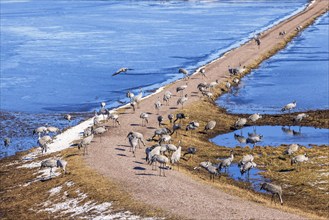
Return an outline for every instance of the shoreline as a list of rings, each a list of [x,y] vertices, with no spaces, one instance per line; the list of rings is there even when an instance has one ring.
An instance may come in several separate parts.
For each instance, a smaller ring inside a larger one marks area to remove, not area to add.
[[[228,55],[240,47],[252,41],[254,36],[258,33],[264,33],[270,30],[279,24],[297,15],[312,6],[316,0],[309,0],[309,2],[293,11],[293,12],[273,22],[266,26],[259,29],[248,36],[217,52],[208,56],[211,57],[218,57],[216,58],[197,62],[200,63],[206,63],[196,67],[192,67],[196,70],[190,75],[193,76],[198,74],[199,70],[204,67],[225,58]],[[183,80],[183,78],[178,78],[178,76],[175,76],[158,84],[147,87],[145,87],[145,91],[150,90],[155,90],[155,91],[142,98],[142,100],[146,99],[161,92],[167,87],[175,83],[175,82]],[[94,117],[81,121],[76,125],[64,130],[68,131],[74,128],[74,130],[79,131],[74,133],[74,138],[71,131],[69,135],[64,135],[60,133],[60,140],[56,140],[56,144],[64,145],[59,141],[66,138],[71,135],[72,137],[70,138],[71,142],[81,137],[79,134],[85,129],[87,123],[83,123],[90,120]],[[121,105],[110,104],[110,113],[120,111],[125,108],[129,107],[129,103]],[[72,114],[91,114],[92,111],[97,110],[97,108],[93,108],[87,112],[75,112]],[[51,151],[51,153],[70,147],[67,141],[63,141],[66,147],[61,147],[55,151]],[[21,112],[3,111],[0,110],[0,112],[11,113],[19,113]],[[251,70],[247,70],[243,75],[244,76],[250,73]],[[64,114],[64,112],[54,112],[54,114]],[[36,113],[39,114],[48,114],[46,113]],[[17,151],[17,153],[26,151]],[[55,143],[50,146],[54,147]],[[156,89],[159,85],[160,87]],[[318,110],[323,110],[322,108]],[[29,148],[32,149],[33,147]]]
[[[181,85],[185,84],[186,80],[177,80],[177,81],[169,84],[158,89],[156,92],[145,97],[140,105],[143,105],[142,109],[138,109],[135,114],[132,114],[128,104],[112,110],[112,111],[117,111],[121,117],[126,119],[123,124],[121,127],[115,128],[111,127],[107,135],[102,137],[102,141],[97,138],[90,148],[91,154],[84,159],[92,169],[121,185],[121,186],[130,188],[129,193],[133,193],[136,189],[136,187],[132,185],[143,183],[146,185],[150,183],[155,185],[160,184],[161,187],[167,188],[167,186],[151,177],[135,177],[135,180],[128,176],[137,172],[125,169],[132,167],[136,159],[132,158],[130,154],[126,157],[117,157],[115,149],[109,148],[109,143],[111,143],[112,148],[127,144],[127,141],[123,139],[129,130],[139,131],[148,137],[154,129],[156,120],[155,113],[151,115],[152,119],[150,124],[154,125],[154,127],[145,128],[138,126],[131,127],[131,124],[135,122],[139,123],[138,113],[142,111],[155,112],[153,105],[156,99],[155,95],[160,95],[163,91],[174,89],[174,86],[181,84]],[[190,179],[186,179],[186,175],[183,173],[174,171],[176,173],[170,173],[166,179],[167,180],[160,179],[167,183],[175,182],[182,191],[183,189],[178,181],[186,181],[183,183],[189,183],[196,188],[190,188],[193,189],[199,189],[200,194],[204,195],[208,195],[203,189],[203,187],[194,182]],[[210,72],[217,73],[218,68],[216,65],[228,56],[235,56],[240,47],[248,47],[253,49],[256,47],[251,45],[253,42],[247,41],[246,43],[235,49],[229,51],[217,59],[209,63],[205,66]],[[171,210],[176,214],[181,214],[179,209],[175,206],[178,202],[185,206],[189,204],[184,201],[173,201],[168,204],[168,201],[158,201],[152,202],[152,206],[159,206],[163,202],[169,207],[164,208]],[[279,212],[275,209],[274,211],[264,207],[251,204],[252,208],[253,207],[266,216],[271,216],[273,212],[277,213],[276,217],[279,218],[282,216],[293,216],[286,213]],[[192,216],[185,212],[183,215],[186,218],[200,218],[212,216],[217,213],[209,213],[209,208],[202,211],[198,209],[197,212],[193,212]],[[234,217],[241,218],[249,217],[250,218],[259,216],[260,213],[250,213],[250,210],[242,208],[246,212],[245,216],[241,216],[241,212],[233,214],[231,213],[227,213],[226,217],[230,218]],[[191,105],[192,101],[190,101],[189,105],[183,109],[184,110],[174,108],[165,110],[161,109],[160,111],[161,115],[168,114],[168,112],[186,111],[186,108]],[[223,88],[223,84],[228,79],[226,71],[223,73],[224,67],[222,67],[220,76],[222,83],[219,87]],[[64,140],[68,143],[70,143],[66,136],[63,133],[63,137],[58,137],[58,141],[49,147],[55,149],[57,143]],[[198,74],[196,72],[192,74],[190,81],[192,80],[194,85],[201,79],[196,78]],[[245,59],[245,62],[249,64],[250,68],[243,75],[247,74],[250,70],[258,65]],[[141,198],[141,192],[137,192],[133,197],[142,201],[148,203],[145,198]],[[112,171],[124,170],[128,173],[126,173],[127,177],[118,176],[117,172]],[[143,150],[137,152],[137,160],[142,161],[143,154]],[[78,134],[84,129],[81,126],[72,132]],[[80,124],[86,123],[85,126],[89,126],[92,119],[89,119]],[[266,30],[265,33],[277,31],[275,27],[271,27],[275,30]],[[189,93],[195,90],[196,86],[191,86],[188,87],[192,88]],[[208,81],[217,78],[213,73],[212,76]],[[198,98],[191,96],[190,98],[197,102]],[[200,201],[200,198],[193,198],[194,201]],[[182,192],[175,191],[178,195],[182,195]],[[218,96],[222,93],[218,90],[216,95]],[[300,216],[295,216],[292,218],[300,218]],[[314,6],[315,2],[308,7]],[[70,129],[65,133],[68,135]],[[234,198],[231,198],[236,202],[238,201]],[[227,65],[221,65],[225,67],[225,71]],[[204,187],[211,191],[207,186]],[[262,62],[258,59],[258,63]],[[171,192],[171,188],[167,190]],[[227,205],[227,201],[223,203]],[[323,3],[325,1],[318,1]],[[306,26],[302,25],[304,29]],[[132,180],[130,182],[126,180]],[[257,52],[255,55],[258,56]],[[191,194],[185,191],[184,191],[186,193]],[[123,147],[123,149],[128,150]],[[172,196],[170,198],[174,199]]]
[[[165,210],[170,210],[171,213],[178,214],[186,218],[209,218],[211,219],[219,215],[223,215],[226,211],[220,211],[216,205],[200,210],[194,205],[205,203],[204,198],[215,199],[213,196],[208,194],[209,190],[208,186],[201,186],[207,189],[201,189],[199,184],[191,181],[189,174],[186,176],[180,172],[170,173],[170,176],[160,182],[142,173],[151,173],[143,160],[144,156],[143,150],[136,153],[136,159],[131,157],[127,147],[127,142],[124,138],[129,131],[137,131],[143,133],[146,139],[152,135],[156,125],[156,112],[153,106],[158,97],[162,97],[162,92],[151,95],[141,103],[141,108],[132,114],[130,109],[125,109],[120,115],[123,119],[120,127],[110,129],[109,134],[102,137],[102,142],[98,141],[90,147],[91,153],[85,159],[87,165],[93,168],[97,172],[105,176],[128,190],[137,201],[141,201],[155,207],[166,207]],[[227,67],[228,65],[241,62],[242,66],[247,66],[247,70],[243,75],[247,74],[250,70],[258,66],[261,62],[274,54],[286,46],[297,33],[294,29],[301,24],[305,28],[313,22],[315,18],[324,13],[327,9],[322,7],[326,2],[322,1],[318,1],[309,6],[306,10],[299,13],[273,27],[261,34],[262,44],[259,50],[253,41],[249,41],[205,66],[208,78],[206,80],[208,83],[220,79],[220,84],[215,96],[218,96],[223,92],[219,89],[225,89],[225,84],[228,80],[230,82],[234,79],[228,78]],[[189,100],[183,109],[169,106],[161,108],[159,115],[165,116],[169,113],[179,112],[193,109],[192,104],[200,99],[192,93],[195,93],[197,84],[206,81],[196,74],[193,74],[188,81],[188,86],[185,93],[189,95]],[[242,215],[241,211],[245,206],[240,204],[238,210],[235,210],[236,215],[231,215],[230,218],[240,218],[244,216],[248,216],[248,218],[258,218],[267,216],[268,213],[265,207],[259,209],[255,207],[256,212],[246,210]],[[158,187],[168,190],[172,194],[177,196],[166,195],[166,201],[159,201],[155,199],[157,192],[150,192],[146,189],[153,189]],[[150,119],[150,126],[145,128],[138,125],[140,123],[139,114],[142,112],[151,112]],[[186,80],[182,79],[163,87],[165,91],[170,91],[175,94],[174,90],[178,86],[186,84]],[[143,165],[143,171],[134,170],[128,169],[135,166],[136,160]],[[278,33],[282,29],[287,31],[287,35],[282,39],[277,39]],[[194,198],[192,204],[187,207],[189,203],[181,197]],[[203,121],[199,121],[201,130],[207,120],[214,120],[210,117]],[[314,9],[317,16],[309,17],[308,13]],[[169,188],[168,184],[177,186],[180,190]],[[118,149],[124,153],[124,156],[118,157]],[[277,213],[275,218],[282,218],[283,213]],[[188,148],[188,143],[184,143],[182,149]],[[196,196],[193,193],[196,189],[200,195]],[[174,145],[178,142],[178,138],[174,138]],[[140,184],[144,186],[143,189],[136,187]],[[177,206],[184,206],[186,210],[182,211],[182,207],[178,208]],[[273,218],[273,214],[271,209],[269,217]],[[227,201],[219,200],[225,204]],[[240,60],[242,54],[245,55]],[[125,172],[123,176],[121,170]],[[174,100],[177,100],[178,94]],[[304,20],[306,16],[308,20]],[[188,187],[190,191],[186,191]]]
[[[303,6],[297,9],[288,15],[264,27],[245,38],[222,50],[228,50],[221,53],[217,52],[217,53],[210,55],[212,56],[216,56],[218,57],[209,61],[201,61],[206,63],[198,67],[196,69],[190,76],[194,76],[198,73],[200,69],[212,64],[218,62],[223,59],[228,55],[243,46],[253,41],[252,36],[258,33],[264,34],[274,28],[281,23],[283,23],[292,18],[296,16],[306,10],[314,4],[317,0],[311,0]],[[93,117],[85,120],[74,126],[64,130],[68,133],[68,135],[60,134],[55,136],[59,137],[55,142],[50,145],[54,150],[48,151],[51,153],[59,151],[70,147],[70,143],[79,138],[82,131],[90,125],[90,121]],[[163,85],[158,88],[153,92],[142,98],[142,100],[149,98],[163,91],[167,87],[172,85],[179,81],[185,80],[183,78],[179,78],[173,77],[173,79],[169,79],[156,85]],[[113,107],[114,108],[109,107],[111,113],[124,109],[129,107],[129,103]],[[251,68],[244,71],[243,75],[237,78],[242,78],[250,73],[253,68]],[[98,109],[93,108],[91,111],[85,112],[78,112],[75,114],[89,114],[93,111]],[[64,145],[60,147],[56,147],[57,144]],[[259,62],[260,63],[269,58],[266,58]],[[153,84],[150,89],[155,89]],[[307,26],[303,26],[303,31]],[[76,130],[73,133],[71,129]],[[58,113],[53,114],[65,114],[56,112]],[[37,113],[40,114],[48,114],[46,113]],[[16,153],[23,152],[25,151],[19,151]],[[319,110],[326,110],[324,109],[316,109]],[[63,140],[64,144],[60,142]],[[308,111],[314,111],[312,110],[305,110]],[[11,114],[11,111],[7,112]],[[237,114],[243,114],[242,112]],[[67,140],[70,139],[70,142]]]

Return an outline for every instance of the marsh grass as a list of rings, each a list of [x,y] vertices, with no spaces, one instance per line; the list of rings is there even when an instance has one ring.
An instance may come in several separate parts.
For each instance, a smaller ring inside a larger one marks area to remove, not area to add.
[[[285,204],[283,207],[270,203],[270,196],[253,191],[250,184],[246,182],[235,181],[226,175],[221,175],[213,184],[209,179],[209,174],[203,169],[197,170],[193,169],[203,161],[209,161],[213,163],[218,163],[217,158],[224,158],[229,156],[231,148],[213,144],[208,140],[219,134],[222,134],[233,131],[232,125],[240,117],[246,117],[249,115],[241,114],[237,115],[229,114],[224,110],[207,101],[203,100],[187,106],[184,111],[189,117],[185,124],[193,120],[200,123],[200,130],[203,130],[206,123],[210,120],[214,120],[218,123],[214,130],[206,134],[199,131],[187,132],[183,131],[177,140],[182,140],[183,152],[190,146],[196,146],[199,152],[190,159],[184,157],[181,163],[185,173],[203,181],[208,184],[211,184],[229,193],[269,206],[302,215],[311,219],[328,218],[329,184],[329,150],[328,146],[314,146],[310,148],[303,146],[299,149],[298,154],[307,153],[310,158],[308,163],[303,164],[300,171],[294,166],[290,165],[290,157],[283,154],[287,146],[272,147],[268,146],[264,147],[256,146],[253,149],[250,145],[243,148],[238,146],[233,148],[235,155],[234,162],[238,162],[244,154],[253,154],[256,162],[262,171],[261,175],[275,183],[282,185],[284,190],[284,200]],[[322,111],[311,111],[307,113],[311,116],[301,124],[305,125],[324,128],[328,128],[329,112],[327,109]],[[261,120],[257,121],[256,125],[293,125],[292,118],[299,113],[291,113],[293,114],[273,115],[265,115]]]

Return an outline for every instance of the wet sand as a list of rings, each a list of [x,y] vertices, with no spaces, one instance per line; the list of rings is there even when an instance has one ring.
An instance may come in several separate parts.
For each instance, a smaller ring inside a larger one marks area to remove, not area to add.
[[[157,112],[153,106],[159,97],[161,101],[165,91],[169,91],[176,95],[170,101],[170,105],[161,107],[159,114],[166,118],[169,113],[179,112],[181,106],[177,106],[176,102],[180,95],[176,93],[176,87],[189,83],[188,87],[184,90],[184,94],[188,94],[188,101],[184,104],[184,108],[199,100],[197,85],[202,82],[211,82],[218,79],[221,84],[232,80],[227,70],[228,65],[235,67],[239,65],[249,67],[253,67],[285,44],[290,36],[297,34],[295,28],[300,25],[304,27],[323,13],[328,10],[328,0],[318,0],[305,10],[262,33],[260,48],[252,40],[228,53],[205,66],[207,79],[202,79],[201,74],[195,74],[187,81],[183,79],[166,86],[163,90],[144,99],[134,114],[131,108],[124,108],[119,111],[121,125],[117,127],[111,127],[107,133],[100,138],[96,138],[89,148],[89,154],[85,159],[87,163],[98,172],[116,182],[123,187],[136,199],[144,202],[152,208],[158,207],[170,213],[189,219],[248,219],[252,218],[259,219],[301,219],[302,217],[271,208],[227,194],[215,188],[209,184],[204,184],[177,170],[166,172],[167,177],[158,177],[158,171],[152,171],[151,167],[146,164],[144,149],[138,149],[135,158],[129,150],[128,142],[125,138],[129,131],[137,131],[143,133],[146,138],[151,137],[158,126],[157,119]],[[150,121],[146,127],[142,127],[139,115],[143,112],[150,112]],[[285,36],[279,38],[279,31],[287,31]],[[179,139],[174,136],[173,140],[176,145]],[[210,118],[207,120],[216,120],[216,118]]]

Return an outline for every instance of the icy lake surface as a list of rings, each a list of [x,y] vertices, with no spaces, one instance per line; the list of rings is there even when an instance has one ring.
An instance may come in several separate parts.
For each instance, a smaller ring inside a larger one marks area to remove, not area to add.
[[[318,109],[329,109],[329,40],[328,36],[329,30],[329,17],[327,12],[313,25],[309,27],[296,38],[283,50],[261,64],[259,68],[255,70],[249,75],[243,78],[240,85],[231,92],[222,96],[217,100],[217,104],[225,108],[230,112],[235,113],[253,113],[257,112],[271,114],[280,113],[281,108],[286,104],[296,100],[297,104],[296,111],[302,111]]]
[[[199,66],[212,60],[228,50],[239,45],[276,22],[302,9],[308,0],[264,0],[234,1],[230,0],[218,1],[105,1],[63,1],[35,0],[13,1],[0,1],[1,11],[1,67],[0,82],[1,138],[10,137],[12,142],[8,149],[4,149],[1,141],[1,151],[10,151],[9,156],[16,151],[28,149],[36,145],[36,137],[31,136],[33,128],[47,123],[62,128],[75,125],[83,116],[70,123],[65,122],[61,114],[69,112],[83,112],[90,111],[98,107],[101,101],[107,101],[107,107],[118,106],[121,101],[126,102],[125,93],[129,90],[136,92],[142,87],[147,94],[169,82],[181,77],[177,68],[182,67],[192,71]],[[112,73],[122,67],[128,67],[134,69],[124,74],[111,77]]]
[[[128,90],[136,90],[140,87],[156,87],[168,80],[182,76],[178,72],[179,66],[192,70],[201,64],[205,63],[241,40],[251,36],[257,31],[288,15],[305,4],[306,0],[269,1],[265,0],[235,1],[48,1],[31,0],[13,3],[1,2],[1,110],[36,112],[59,111],[83,111],[98,106],[100,101],[106,101],[111,104],[124,97]],[[111,74],[121,67],[127,67],[135,69],[121,76],[111,77]]]

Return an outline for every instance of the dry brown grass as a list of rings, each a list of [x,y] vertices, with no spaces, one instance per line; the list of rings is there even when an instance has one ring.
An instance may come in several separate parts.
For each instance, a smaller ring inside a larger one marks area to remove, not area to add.
[[[150,216],[155,217],[164,217],[168,219],[179,219],[154,207],[147,206],[140,202],[133,200],[129,194],[117,184],[112,182],[108,179],[97,173],[85,164],[82,156],[78,150],[70,148],[61,152],[61,155],[56,154],[56,156],[62,156],[68,163],[68,173],[44,182],[39,180],[34,182],[27,186],[22,185],[36,179],[35,174],[40,168],[27,169],[29,168],[16,168],[21,164],[6,166],[15,161],[20,160],[21,155],[3,159],[0,164],[1,180],[0,193],[1,191],[0,214],[1,219],[51,219],[55,218],[66,219],[72,219],[69,213],[65,214],[60,212],[50,213],[41,210],[45,209],[44,203],[48,200],[54,203],[64,202],[69,198],[78,198],[77,190],[88,195],[89,197],[80,202],[94,201],[98,204],[105,202],[112,202],[111,213],[122,212],[129,210],[132,214],[144,217]],[[50,198],[49,190],[58,186],[63,186],[62,191],[66,191],[65,197],[63,195]],[[67,181],[75,183],[71,187],[66,186]],[[41,162],[45,157],[37,159]]]
[[[184,150],[191,146],[196,146],[199,152],[191,159],[187,161],[182,160],[182,165],[185,173],[203,181],[208,184],[212,184],[224,191],[256,202],[265,204],[269,206],[302,215],[312,219],[325,218],[329,218],[328,209],[329,194],[325,194],[329,189],[324,185],[329,183],[329,177],[324,175],[329,171],[329,165],[323,162],[329,158],[329,150],[328,146],[315,146],[308,149],[303,147],[299,153],[307,152],[310,156],[312,162],[304,165],[304,169],[300,172],[293,170],[290,172],[278,172],[281,170],[288,170],[293,168],[289,165],[290,158],[283,158],[282,154],[286,146],[276,147],[256,147],[252,149],[248,147],[242,148],[238,147],[234,148],[235,156],[234,161],[239,161],[244,154],[251,153],[255,156],[256,163],[264,166],[262,174],[273,181],[284,186],[284,192],[285,207],[278,207],[270,203],[269,197],[253,191],[248,183],[235,181],[225,175],[221,176],[219,180],[214,184],[209,181],[209,176],[207,172],[202,170],[198,171],[192,169],[203,161],[209,161],[217,164],[216,158],[221,157],[228,157],[231,148],[225,148],[225,146],[218,146],[208,141],[208,140],[216,135],[226,133],[234,130],[232,127],[237,118],[249,116],[244,114],[237,115],[227,114],[225,110],[218,107],[207,101],[199,101],[188,106],[182,111],[190,117],[184,123],[194,120],[199,122],[201,130],[209,120],[216,120],[217,124],[216,128],[207,134],[193,131],[191,136],[189,132],[181,131],[180,140],[181,138]],[[311,116],[303,122],[303,125],[328,128],[329,114],[328,110],[322,111],[311,111],[307,113]],[[258,121],[256,125],[293,125],[292,119],[295,114],[273,115],[264,115],[263,119]],[[310,186],[315,180],[322,183],[316,187]],[[319,191],[318,187],[323,187],[322,191]],[[322,176],[318,174],[323,172]]]

